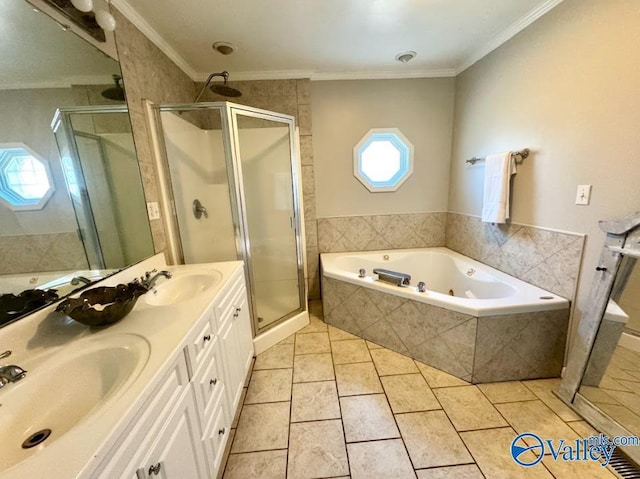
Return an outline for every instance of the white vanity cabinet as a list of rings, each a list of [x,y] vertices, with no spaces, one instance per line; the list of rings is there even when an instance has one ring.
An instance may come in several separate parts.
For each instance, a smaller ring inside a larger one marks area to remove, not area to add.
[[[128,478],[137,479],[207,479],[217,477],[229,436],[231,423],[239,404],[243,386],[253,358],[253,344],[247,296],[242,268],[237,268],[208,308],[194,325],[188,337],[184,338],[184,354],[179,355],[155,388],[149,399],[140,405],[137,417],[90,477],[98,479]]]
[[[197,407],[194,396],[187,390],[176,408],[168,418],[156,438],[148,453],[139,463],[144,465],[136,470],[134,479],[146,479],[152,477],[157,477],[165,479],[194,478],[203,478],[208,477],[207,465],[200,442],[200,427]]]

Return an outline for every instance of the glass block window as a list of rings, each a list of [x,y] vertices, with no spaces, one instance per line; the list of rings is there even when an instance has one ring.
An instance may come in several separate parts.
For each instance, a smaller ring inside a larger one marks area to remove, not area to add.
[[[413,172],[413,146],[405,136],[397,129],[371,129],[354,148],[354,175],[370,192],[383,192],[396,191]]]
[[[54,191],[53,184],[47,161],[23,144],[0,144],[0,201],[13,210],[33,210],[42,209]]]

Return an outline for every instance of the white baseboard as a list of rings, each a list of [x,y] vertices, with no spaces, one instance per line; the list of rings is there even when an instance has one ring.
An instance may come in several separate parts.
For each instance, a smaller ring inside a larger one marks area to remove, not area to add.
[[[304,311],[299,314],[268,330],[254,338],[254,350],[256,355],[260,354],[292,334],[298,331],[309,324],[309,316],[308,311]]]

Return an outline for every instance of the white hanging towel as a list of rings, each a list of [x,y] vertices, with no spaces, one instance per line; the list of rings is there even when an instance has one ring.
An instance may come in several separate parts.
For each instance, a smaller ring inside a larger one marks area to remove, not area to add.
[[[510,184],[511,176],[516,174],[516,163],[510,151],[508,152],[500,153],[487,156],[485,162],[484,188],[482,218],[482,222],[495,223],[505,223],[510,215],[509,207],[510,199]]]

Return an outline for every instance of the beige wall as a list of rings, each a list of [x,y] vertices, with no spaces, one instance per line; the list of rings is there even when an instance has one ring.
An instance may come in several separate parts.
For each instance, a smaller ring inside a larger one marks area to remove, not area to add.
[[[560,229],[588,234],[577,305],[579,309],[584,308],[597,259],[605,237],[598,227],[598,220],[619,217],[640,209],[640,136],[637,129],[640,124],[640,9],[636,0],[567,0],[531,26],[459,76],[456,83],[456,103],[449,208],[451,212],[480,215],[482,202],[483,166],[465,166],[466,158],[508,149],[531,148],[534,154],[519,168],[514,181],[512,216],[514,222]],[[574,202],[577,184],[593,184],[591,206],[575,206]]]
[[[454,78],[449,78],[428,79],[343,81],[330,81],[312,82],[311,87],[313,106],[312,113],[317,217],[446,211],[449,179],[449,167],[454,101]],[[370,193],[353,175],[352,149],[370,128],[398,127],[415,147],[414,173],[396,192]]]

